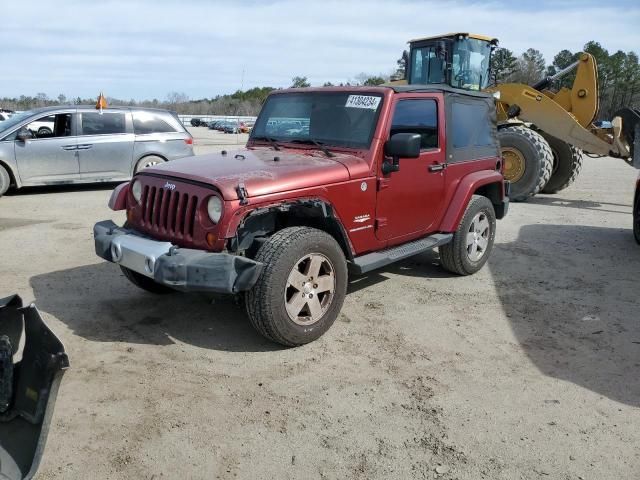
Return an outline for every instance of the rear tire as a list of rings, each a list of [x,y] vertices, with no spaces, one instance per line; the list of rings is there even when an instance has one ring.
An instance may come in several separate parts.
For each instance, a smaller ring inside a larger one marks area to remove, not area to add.
[[[134,172],[134,174],[139,172],[144,169],[148,167],[160,164],[166,162],[164,158],[154,155],[149,155],[140,159],[137,163]]]
[[[498,131],[498,136],[505,165],[505,178],[511,182],[511,190],[510,199],[514,201],[524,201],[540,192],[545,186],[551,177],[553,166],[553,154],[550,146],[543,136],[531,129],[520,124],[503,128]]]
[[[453,237],[452,241],[439,247],[440,258],[442,267],[450,272],[460,275],[470,275],[480,270],[489,258],[494,243],[496,227],[496,218],[493,204],[484,196],[474,195],[469,203],[461,221]]]
[[[176,293],[176,290],[156,282],[150,278],[121,265],[119,265],[125,277],[136,286],[151,293],[158,294]]]
[[[553,194],[570,186],[576,179],[582,168],[582,151],[544,132],[540,132],[550,145],[553,155],[553,168],[551,177],[546,185],[542,190],[543,193]]]
[[[348,275],[344,253],[335,239],[324,231],[306,227],[290,227],[276,232],[258,251],[255,260],[264,263],[264,269],[257,283],[245,296],[245,304],[249,319],[256,330],[266,338],[286,346],[299,346],[315,340],[324,334],[332,325],[340,312],[346,293]]]
[[[1,164],[0,167],[0,196],[7,192],[11,184],[11,178],[7,170]]]

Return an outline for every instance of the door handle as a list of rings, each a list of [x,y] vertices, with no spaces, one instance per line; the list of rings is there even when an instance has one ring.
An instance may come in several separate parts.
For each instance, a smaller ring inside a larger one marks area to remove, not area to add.
[[[61,147],[64,150],[70,151],[78,149],[76,145],[65,145]]]
[[[91,144],[81,144],[83,145],[78,145],[77,148],[79,150],[86,150],[91,149],[93,145]]]
[[[444,170],[447,167],[445,166],[447,165],[443,164],[435,163],[437,164],[433,164],[428,167],[429,172],[436,172]]]

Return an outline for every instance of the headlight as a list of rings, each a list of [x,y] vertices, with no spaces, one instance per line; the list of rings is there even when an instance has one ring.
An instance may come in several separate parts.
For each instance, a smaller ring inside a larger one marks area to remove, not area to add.
[[[218,223],[222,215],[222,208],[223,210],[222,200],[217,196],[213,196],[209,198],[207,205],[207,211],[209,216],[213,223]]]
[[[131,188],[132,194],[135,200],[139,203],[141,199],[142,191],[142,186],[140,181],[139,180],[135,180],[132,185]]]

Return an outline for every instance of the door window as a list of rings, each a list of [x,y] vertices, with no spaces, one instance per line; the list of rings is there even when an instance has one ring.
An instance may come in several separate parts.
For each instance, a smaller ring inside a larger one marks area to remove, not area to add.
[[[133,121],[134,131],[136,135],[146,134],[175,132],[177,130],[159,116],[155,114],[146,112],[133,112]]]
[[[126,133],[126,121],[124,113],[102,112],[104,113],[94,112],[83,112],[81,129],[82,135],[94,135],[117,134],[121,134]]]
[[[25,126],[30,131],[32,136],[37,139],[42,138],[50,138],[70,136],[72,135],[72,113],[61,113],[59,114],[43,116]]]
[[[421,135],[421,150],[432,149],[438,147],[438,127],[437,108],[436,101],[431,99],[409,99],[407,100],[401,100],[397,103],[393,117],[391,129],[391,135],[398,133],[416,133]]]

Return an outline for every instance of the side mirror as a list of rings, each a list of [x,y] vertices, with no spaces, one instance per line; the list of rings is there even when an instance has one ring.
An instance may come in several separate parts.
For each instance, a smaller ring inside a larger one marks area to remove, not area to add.
[[[24,143],[28,140],[33,138],[33,136],[30,131],[26,128],[21,128],[18,132],[16,136],[17,140]]]
[[[385,144],[385,157],[391,157],[391,163],[386,159],[382,166],[382,170],[385,175],[399,170],[399,158],[418,158],[420,154],[421,142],[421,135],[414,133],[395,133]]]

